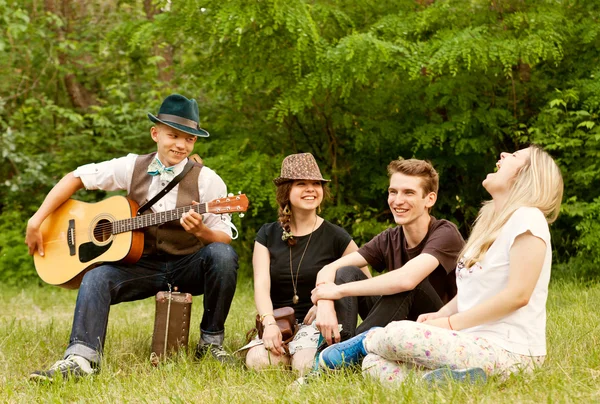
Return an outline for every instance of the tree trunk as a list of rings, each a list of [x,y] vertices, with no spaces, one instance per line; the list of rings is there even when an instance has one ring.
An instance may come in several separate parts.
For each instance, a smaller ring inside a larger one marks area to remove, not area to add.
[[[158,73],[158,79],[163,82],[170,82],[173,78],[173,69],[172,69],[174,49],[170,44],[164,43],[161,45],[157,43],[154,47],[154,55],[160,56],[164,59],[157,64]],[[154,16],[163,12],[160,8],[157,7],[153,0],[144,0],[144,9],[147,19],[151,21],[154,21]]]
[[[73,106],[78,109],[86,110],[92,105],[96,104],[96,100],[94,95],[78,81],[77,77],[73,71],[74,67],[67,53],[61,50],[57,50],[58,58],[60,66],[65,69],[66,73],[63,79],[69,97]],[[63,26],[55,29],[59,43],[65,41],[65,39],[72,30],[73,21],[76,21],[78,17],[77,10],[72,3],[72,0],[45,0],[45,7],[47,12],[57,15],[63,20]],[[84,7],[79,7],[79,12],[84,13]]]

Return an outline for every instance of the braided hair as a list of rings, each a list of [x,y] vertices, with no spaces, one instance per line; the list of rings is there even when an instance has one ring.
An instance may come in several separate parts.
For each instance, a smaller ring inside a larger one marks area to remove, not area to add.
[[[276,195],[276,200],[278,204],[278,220],[285,234],[291,234],[291,224],[290,226],[291,217],[290,194],[293,183],[293,181],[287,181],[277,186]],[[285,240],[289,246],[294,246],[297,241],[293,236],[291,237],[286,237]]]

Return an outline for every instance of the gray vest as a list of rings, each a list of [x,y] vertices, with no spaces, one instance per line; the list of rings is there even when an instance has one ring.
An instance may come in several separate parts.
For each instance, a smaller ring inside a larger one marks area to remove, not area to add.
[[[175,220],[155,226],[150,226],[144,229],[144,254],[156,254],[163,253],[175,255],[188,255],[196,252],[201,249],[204,245],[199,239],[184,230],[179,221]],[[130,192],[128,197],[136,202],[141,206],[147,201],[147,196],[152,177],[147,173],[147,169],[157,153],[138,156],[135,163]],[[176,207],[192,205],[192,200],[199,201],[198,177],[203,166],[195,162],[195,165],[179,183],[177,196]]]

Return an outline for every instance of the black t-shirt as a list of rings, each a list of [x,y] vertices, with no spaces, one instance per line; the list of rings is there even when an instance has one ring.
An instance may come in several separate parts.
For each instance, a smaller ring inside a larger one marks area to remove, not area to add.
[[[296,237],[298,243],[291,248],[293,271],[290,270],[290,247],[282,239],[283,230],[278,222],[270,223],[263,225],[258,232],[255,241],[266,247],[270,256],[271,299],[274,308],[289,306],[294,308],[299,322],[303,321],[305,315],[312,306],[311,298],[311,292],[315,285],[317,273],[326,265],[341,257],[352,239],[350,235],[342,228],[325,220],[313,233],[307,248],[310,235]],[[294,305],[292,301],[294,294],[294,290],[292,282],[292,272],[295,280],[299,262],[306,247],[306,251],[298,274],[297,285],[298,304]]]
[[[439,295],[443,302],[449,302],[456,294],[456,287],[455,270],[459,254],[464,245],[464,241],[457,228],[454,224],[446,220],[438,220],[431,216],[428,232],[420,244],[413,248],[408,248],[407,241],[401,225],[386,230],[378,235],[362,247],[358,251],[373,268],[379,272],[386,270],[390,271],[401,267],[413,258],[423,253],[429,254],[435,257],[440,263],[436,269],[429,275],[428,279]]]

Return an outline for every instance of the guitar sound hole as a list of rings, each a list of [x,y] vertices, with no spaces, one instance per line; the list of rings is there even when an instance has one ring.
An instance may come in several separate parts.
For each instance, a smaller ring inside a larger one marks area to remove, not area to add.
[[[101,219],[96,225],[93,232],[94,239],[98,242],[101,243],[108,241],[111,237],[111,226],[112,228],[111,222],[105,219]]]

